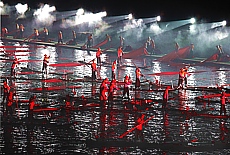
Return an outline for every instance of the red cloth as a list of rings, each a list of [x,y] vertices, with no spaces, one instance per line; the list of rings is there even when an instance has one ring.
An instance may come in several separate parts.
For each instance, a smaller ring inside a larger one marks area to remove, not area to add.
[[[218,54],[216,53],[214,54],[205,60],[204,61],[204,62],[209,61],[217,60],[218,56]]]
[[[172,61],[178,58],[184,58],[189,54],[191,46],[187,46],[183,48],[181,48],[177,51],[173,51],[162,57],[158,59],[157,60],[161,62],[167,62]]]
[[[123,58],[130,58],[130,59],[134,58],[138,58],[139,56],[148,55],[148,53],[146,49],[147,48],[143,48],[145,47],[143,46],[139,48],[131,51],[132,52],[126,53],[123,55]]]
[[[108,41],[108,39],[105,39],[105,40],[94,46],[93,47],[93,48],[97,48],[103,46],[101,45],[105,45]]]

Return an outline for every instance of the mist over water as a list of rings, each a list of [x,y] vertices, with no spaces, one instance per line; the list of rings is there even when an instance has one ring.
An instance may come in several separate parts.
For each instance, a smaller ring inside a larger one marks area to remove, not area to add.
[[[44,26],[48,28],[50,36],[53,40],[57,40],[57,34],[59,30],[63,31],[63,39],[67,41],[72,38],[71,30],[74,30],[78,33],[86,32],[94,34],[95,43],[97,43],[104,38],[106,34],[109,34],[114,42],[114,46],[118,47],[119,36],[123,36],[125,39],[125,45],[129,45],[135,49],[144,45],[148,37],[151,37],[155,42],[157,48],[163,53],[168,53],[174,50],[174,45],[176,41],[181,47],[189,46],[192,42],[195,46],[194,52],[198,57],[207,57],[216,52],[215,46],[221,44],[224,52],[229,53],[229,45],[228,41],[229,37],[229,27],[220,25],[224,22],[220,21],[211,23],[207,23],[205,20],[199,21],[193,24],[190,23],[190,19],[186,19],[178,21],[156,21],[157,17],[153,17],[136,19],[130,15],[107,16],[106,11],[91,12],[83,8],[79,8],[75,10],[60,12],[56,10],[55,6],[51,6],[47,4],[40,4],[37,9],[30,9],[27,4],[18,4],[15,6],[11,6],[1,3],[1,13],[4,14],[10,15],[12,22],[10,24],[3,21],[2,26],[7,27],[9,32],[14,31],[16,23],[20,24],[20,23],[24,24],[26,31],[26,36],[32,35],[34,27],[35,28],[42,30]]]

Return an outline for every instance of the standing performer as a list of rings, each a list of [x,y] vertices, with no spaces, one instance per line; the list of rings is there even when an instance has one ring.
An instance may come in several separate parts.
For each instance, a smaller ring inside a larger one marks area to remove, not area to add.
[[[122,57],[123,53],[122,46],[120,46],[117,51],[118,57],[118,64],[120,65],[122,62]]]
[[[6,111],[6,113],[7,117],[9,113],[10,114],[10,118],[13,114],[13,106],[12,108],[14,96],[15,95],[14,90],[12,87],[9,91],[7,100]]]
[[[187,81],[189,73],[188,72],[188,68],[186,67],[183,68],[184,74],[184,86],[187,87],[188,86],[187,82],[188,83]]]
[[[107,97],[106,93],[108,92],[108,88],[107,83],[109,82],[108,79],[109,78],[105,78],[102,82],[100,86],[100,103],[103,110],[105,108],[106,100],[107,102]]]
[[[101,58],[102,50],[100,48],[99,46],[96,52],[96,57],[98,66],[99,65],[101,65]]]
[[[175,45],[175,51],[177,52],[180,48],[179,44],[176,42]]]
[[[189,54],[189,58],[194,58],[194,44],[193,43],[189,46],[191,47],[190,50]]]
[[[2,28],[1,37],[7,37],[8,31],[6,27],[4,27]]]
[[[96,78],[97,64],[96,65],[95,60],[94,58],[92,64],[91,62],[92,75],[92,81],[96,80],[98,78]]]
[[[176,89],[183,88],[183,84],[185,79],[185,73],[184,68],[181,68],[179,72],[179,77],[178,84],[178,88]]]
[[[222,92],[220,100],[221,99],[220,115],[222,115],[223,112],[225,116],[226,114],[226,94],[223,90]]]
[[[109,47],[111,47],[111,35],[110,37],[107,33],[106,35],[106,39],[109,43]]]
[[[111,67],[112,67],[112,79],[116,79],[116,69],[117,67],[116,60],[114,60]]]
[[[218,45],[216,46],[218,51],[217,50],[218,56],[217,57],[217,61],[221,61],[224,54],[223,50],[221,45]]]
[[[116,85],[116,81],[117,80],[113,79],[110,84],[109,89],[108,95],[109,107],[110,105],[112,109],[112,106],[114,94],[114,90],[119,90],[117,86]]]
[[[16,70],[16,68],[19,63],[18,58],[15,58],[11,66],[11,76],[14,76],[15,78],[16,72],[15,68]]]
[[[59,31],[58,36],[58,44],[61,44],[59,43],[63,44],[63,36],[62,31]]]
[[[132,83],[132,81],[130,77],[131,76],[126,75],[124,81],[124,87],[123,94],[123,98],[124,98],[126,94],[129,100],[130,99],[129,96],[129,87]]]
[[[77,36],[75,31],[73,30],[72,29],[73,42],[72,44],[75,45],[77,44]]]
[[[7,80],[4,80],[3,85],[3,102],[2,100],[3,107],[3,111],[5,108],[5,104],[4,101],[5,103],[5,99],[6,101],[10,90],[10,86],[8,84]]]
[[[140,117],[138,117],[138,119],[136,121],[137,126],[136,129],[136,140],[140,141],[144,141],[144,137],[143,133],[142,129],[143,131],[143,125],[145,124],[142,124],[146,121],[144,120],[145,116],[144,113],[143,115],[142,113]]]
[[[93,36],[94,35],[90,34],[87,39],[87,48],[91,48],[93,44]]]
[[[144,75],[142,74],[140,68],[136,67],[136,72],[135,70],[136,76],[135,90],[136,89],[140,89],[140,77]]]
[[[151,51],[153,51],[150,53],[155,54],[157,54],[155,52],[156,48],[155,43],[153,39],[151,39],[150,42],[151,47],[152,47]]]
[[[39,34],[39,33],[38,29],[34,28],[34,39],[37,40],[38,40]]]
[[[19,36],[20,31],[19,26],[16,22],[16,26],[14,38],[18,38]]]
[[[29,106],[28,113],[28,117],[30,121],[33,119],[33,111],[35,106],[38,106],[38,104],[35,104],[36,96],[37,95],[32,95],[29,100]]]
[[[166,105],[168,101],[169,95],[169,88],[171,87],[167,86],[163,94],[163,102],[162,107],[163,109],[166,108]]]
[[[45,54],[44,53],[43,64],[42,69],[42,73],[43,73],[47,74],[48,72],[47,73],[47,68],[49,61],[50,56],[48,56]]]
[[[47,42],[48,41],[48,37],[49,33],[47,28],[45,26],[43,29],[44,38],[44,42]]]
[[[107,33],[106,36],[106,41],[107,39],[109,43],[111,40],[111,35],[110,37]]]
[[[119,46],[122,47],[124,47],[124,41],[125,39],[121,36],[119,36],[120,44]]]
[[[21,40],[24,36],[24,29],[25,29],[23,25],[24,24],[20,24],[19,28],[20,34],[20,36],[19,36]]]

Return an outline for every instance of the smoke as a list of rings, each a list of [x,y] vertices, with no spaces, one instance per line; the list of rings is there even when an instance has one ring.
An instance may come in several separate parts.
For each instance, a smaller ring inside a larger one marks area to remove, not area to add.
[[[99,36],[103,33],[105,33],[105,31],[111,27],[111,26],[106,23],[107,22],[102,21],[100,22],[98,22],[98,23],[95,30],[95,36]]]
[[[164,53],[172,52],[175,48],[174,44],[177,42],[182,47],[187,46],[193,43],[195,47],[194,53],[200,56],[207,56],[216,51],[216,45],[221,44],[225,51],[229,51],[230,47],[229,42],[229,34],[230,30],[226,27],[221,26],[222,22],[208,23],[204,21],[200,21],[201,24],[195,24],[188,26],[189,21],[185,20],[168,22],[155,22],[150,24],[154,18],[142,19],[136,19],[124,18],[120,16],[109,17],[103,21],[103,17],[107,16],[106,12],[102,12],[94,13],[87,11],[82,8],[75,10],[64,12],[56,12],[56,8],[47,4],[41,4],[37,10],[29,10],[28,5],[19,3],[14,6],[10,6],[0,1],[0,13],[3,15],[8,14],[17,19],[27,16],[28,11],[30,13],[27,18],[32,20],[32,25],[38,28],[51,26],[56,21],[60,19],[61,23],[57,22],[59,28],[69,29],[77,26],[77,31],[82,32],[89,31],[93,33],[95,37],[99,40],[99,36],[104,37],[107,32],[113,39],[112,41],[119,41],[118,34],[125,38],[125,44],[128,45],[135,46],[134,48],[142,46],[148,37],[149,36],[154,39],[156,46]],[[26,27],[31,27],[31,22],[25,23],[29,20],[18,20]],[[55,24],[50,31],[56,30]]]
[[[103,20],[101,19],[107,15],[107,13],[105,12],[94,13],[86,11],[82,8],[81,8],[77,10],[75,15],[72,17],[64,19],[61,26],[63,28],[73,27],[79,25],[84,24],[84,26],[87,22],[88,27],[93,27]]]
[[[119,29],[117,33],[123,33],[123,35],[126,39],[126,37],[132,38],[132,40],[137,41],[141,39],[142,39],[143,35],[143,31],[146,27],[146,25],[144,24],[142,19],[131,19],[133,20],[128,20],[128,22],[120,29]]]
[[[12,11],[12,7],[6,4],[4,4],[1,0],[0,2],[0,11],[1,15],[5,15],[10,13]]]
[[[150,25],[148,29],[147,27],[147,32],[152,33],[155,35],[156,35],[160,34],[164,32],[159,26],[157,23],[154,23]]]
[[[51,14],[55,11],[56,11],[56,10],[55,6],[51,6],[47,4],[43,5],[45,4],[41,4],[40,8],[34,11],[35,23],[38,26],[50,26],[56,19],[55,15]]]

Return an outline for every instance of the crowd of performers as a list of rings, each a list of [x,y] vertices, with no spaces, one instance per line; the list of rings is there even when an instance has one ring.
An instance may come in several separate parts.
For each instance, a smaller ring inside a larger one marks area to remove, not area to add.
[[[100,93],[99,95],[100,105],[102,109],[112,109],[114,103],[115,91],[121,89],[117,84],[116,75],[116,71],[119,66],[122,65],[122,58],[124,51],[125,44],[124,43],[125,39],[121,36],[119,36],[120,44],[117,50],[117,59],[112,62],[111,71],[111,81],[107,78],[103,79],[100,85]],[[7,112],[5,114],[8,116],[13,116],[13,110],[12,106],[14,102],[14,98],[16,95],[16,91],[14,88],[12,80],[11,82],[11,86],[9,85],[8,80],[4,80],[3,85],[3,102],[2,100],[3,110]],[[146,77],[142,73],[140,68],[136,66],[135,74],[136,74],[135,80],[134,82],[128,74],[124,76],[123,86],[122,99],[127,99],[129,103],[131,99],[130,92],[130,86],[135,82],[135,91],[141,90],[141,77]],[[101,56],[103,52],[99,46],[96,52],[96,58],[89,62],[92,72],[92,82],[97,80],[97,66],[102,65]],[[181,68],[178,74],[178,85],[176,89],[183,89],[188,87],[187,77],[190,75],[188,71],[188,67],[183,67],[185,68]],[[28,101],[28,116],[32,121],[34,112],[34,107],[41,105],[36,104],[37,95],[31,95]],[[170,90],[174,90],[168,85],[163,92],[162,97],[162,108],[166,108],[169,98]],[[49,64],[49,58],[51,57],[45,54],[43,58],[43,61],[41,70],[42,74],[48,75],[47,68]],[[144,45],[146,49],[151,48],[150,54],[155,54],[155,45],[154,40],[149,37],[148,38]],[[14,38],[24,38],[24,28],[23,24],[19,25],[17,23]],[[226,93],[222,92],[220,99],[221,103],[221,107],[220,112],[226,115],[226,110],[225,106],[226,102]],[[144,120],[145,115],[143,113],[137,120],[137,132],[140,136],[142,132],[142,127]],[[17,66],[20,62],[16,57],[12,63],[10,76],[15,78],[16,74],[16,70]],[[216,53],[217,61],[223,59],[224,52],[220,44],[217,47],[218,52]],[[86,45],[85,43],[86,48],[91,48],[93,45],[93,34],[88,35]],[[44,27],[42,32],[44,41],[46,42],[49,41],[49,34],[48,29]],[[34,33],[29,37],[29,39],[33,37],[33,39],[38,40],[41,33],[38,29],[34,29]],[[67,109],[72,106],[71,101],[69,94],[66,95],[65,105]],[[76,32],[72,31],[73,38],[66,44],[77,44],[76,36]],[[63,44],[63,36],[62,31],[58,31],[58,44]],[[7,28],[2,28],[2,37],[5,37],[9,34]],[[159,81],[157,80],[154,82],[148,82],[151,84],[155,84],[156,86],[160,86]],[[181,48],[177,42],[175,45],[175,50],[177,51]],[[107,33],[106,38],[111,42],[111,38]],[[83,101],[88,102],[82,97]],[[193,53],[190,53],[193,58]]]
[[[122,52],[123,54],[122,48],[118,48],[117,54],[117,59],[112,62],[111,71],[111,81],[110,83],[108,78],[106,78],[101,82],[100,89],[100,96],[99,98],[101,102],[102,107],[106,107],[105,105],[108,103],[113,103],[114,93],[115,90],[121,89],[117,87],[116,72],[117,68],[122,64]],[[135,74],[136,74],[135,82],[134,82],[133,81],[129,75],[125,75],[123,83],[123,93],[122,98],[126,98],[130,101],[130,87],[133,83],[135,83],[135,91],[140,90],[141,86],[141,77],[146,77],[142,73],[140,68],[136,66]],[[13,89],[7,84],[7,80],[5,80],[3,86],[4,93],[3,98],[3,103],[4,103],[6,99],[7,106],[3,107],[6,107],[7,113],[12,114],[12,110],[8,107],[11,107],[13,98]],[[90,62],[89,63],[91,66],[92,73],[91,78],[92,76],[92,82],[98,80],[97,73],[97,66],[99,66],[102,64],[100,56],[101,56],[102,52],[102,51],[99,46],[96,52],[96,58],[95,58]],[[179,75],[178,80],[178,85],[176,89],[184,89],[189,86],[187,80],[189,75],[190,75],[188,71],[188,66],[181,68],[178,74]],[[47,67],[49,64],[49,60],[50,56],[44,54],[42,66],[41,70],[42,74],[48,74]],[[11,74],[10,72],[11,77],[15,77],[16,75],[16,71],[17,65],[21,62],[16,58],[15,58],[12,63],[11,68]],[[165,107],[168,100],[170,87],[166,87],[162,97],[163,101],[163,106]],[[223,93],[221,98],[221,102],[223,106],[224,105],[226,101],[224,100],[226,96],[225,97],[225,93]],[[160,86],[158,81],[156,80],[154,84],[157,86]],[[226,113],[226,109],[222,108],[222,112]],[[31,105],[30,110],[35,106]],[[150,84],[153,82],[149,82]],[[218,49],[220,48],[219,46]]]

